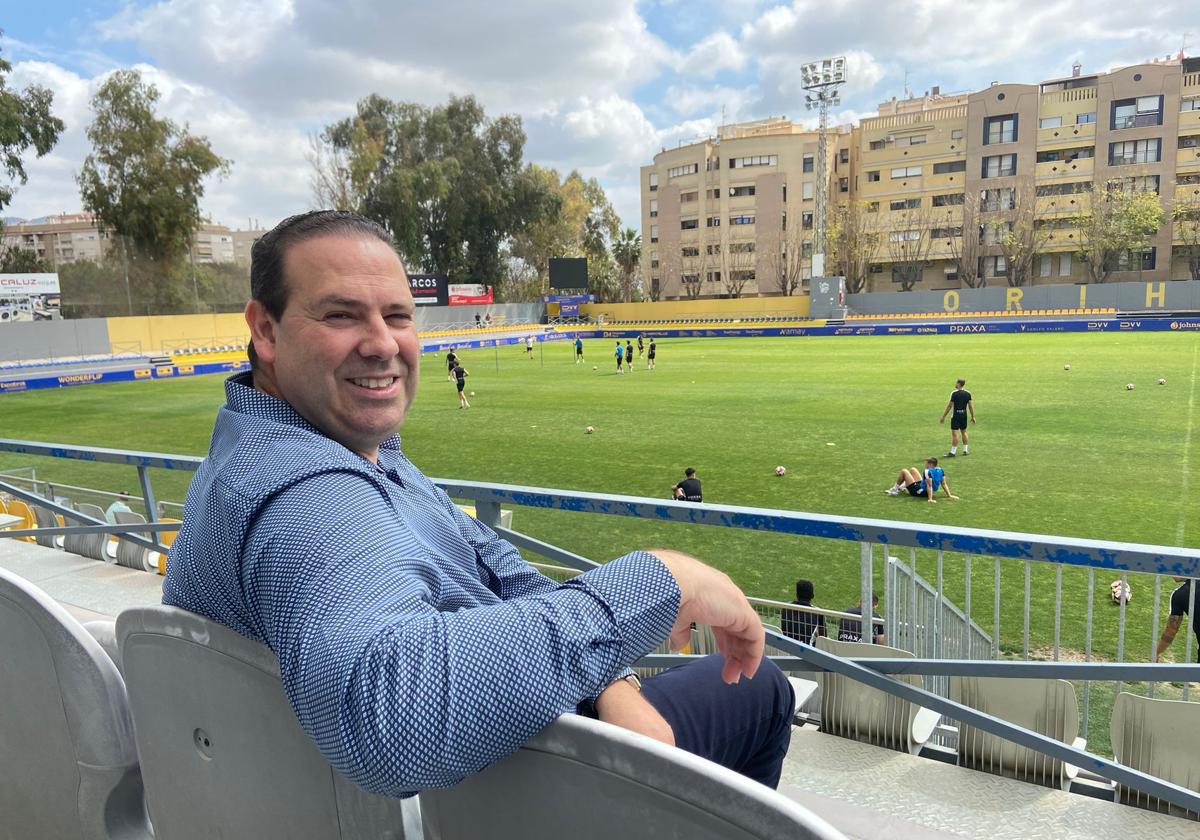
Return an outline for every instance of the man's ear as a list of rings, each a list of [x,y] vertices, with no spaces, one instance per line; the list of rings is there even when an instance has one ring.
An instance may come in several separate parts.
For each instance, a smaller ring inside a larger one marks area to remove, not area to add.
[[[275,331],[277,326],[276,322],[268,312],[261,302],[252,299],[248,303],[244,312],[244,316],[250,331],[256,355],[261,362],[272,365],[276,357]]]

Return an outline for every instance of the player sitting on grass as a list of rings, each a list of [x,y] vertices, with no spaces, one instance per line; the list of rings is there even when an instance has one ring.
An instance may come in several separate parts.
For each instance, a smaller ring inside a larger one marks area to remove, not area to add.
[[[931,503],[935,502],[934,495],[938,489],[942,488],[950,499],[959,499],[950,491],[943,469],[939,467],[937,458],[931,457],[925,460],[925,468],[922,475],[916,468],[905,468],[900,471],[894,485],[885,491],[889,495],[899,495],[904,488],[911,496],[920,498],[924,497]]]

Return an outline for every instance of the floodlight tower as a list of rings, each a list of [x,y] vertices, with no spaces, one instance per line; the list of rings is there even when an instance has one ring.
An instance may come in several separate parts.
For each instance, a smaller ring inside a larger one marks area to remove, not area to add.
[[[841,104],[839,87],[846,82],[846,63],[844,55],[808,63],[802,66],[802,85],[806,92],[806,109],[819,111],[819,136],[817,166],[817,182],[815,216],[815,241],[812,262],[812,276],[816,277],[825,275],[824,263],[826,248],[828,188],[827,161],[827,138],[829,107]]]

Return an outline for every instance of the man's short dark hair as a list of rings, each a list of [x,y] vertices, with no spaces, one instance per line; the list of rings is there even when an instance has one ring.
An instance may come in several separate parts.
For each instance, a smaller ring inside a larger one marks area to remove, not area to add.
[[[964,387],[965,385],[966,380],[961,378],[960,378],[956,380],[956,386],[960,387]]]
[[[685,476],[689,478],[694,476],[696,471],[694,468],[689,467],[685,469]]]
[[[926,463],[932,464],[935,468],[938,464],[938,458],[930,456],[926,459]]]
[[[809,580],[801,579],[796,581],[796,601],[811,601],[814,596],[814,583]]]
[[[280,319],[287,306],[288,292],[283,269],[284,259],[288,249],[302,242],[323,236],[352,235],[376,238],[394,249],[394,240],[387,230],[377,223],[361,215],[347,211],[329,210],[316,210],[286,218],[254,243],[251,250],[250,282],[252,299],[257,300],[274,319]],[[252,365],[257,366],[257,359],[252,342],[248,346],[248,354]]]

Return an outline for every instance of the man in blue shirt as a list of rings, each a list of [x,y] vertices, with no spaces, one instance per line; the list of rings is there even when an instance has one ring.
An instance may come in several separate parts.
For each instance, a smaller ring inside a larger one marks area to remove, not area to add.
[[[576,364],[584,363],[583,348],[583,343],[581,337],[577,336],[574,343],[575,351],[575,357]]]
[[[777,784],[790,733],[792,691],[777,667],[762,660],[764,636],[759,618],[728,577],[681,553],[665,550],[635,551],[561,585],[532,570],[513,546],[461,511],[403,455],[396,433],[416,392],[420,352],[408,279],[385,230],[355,214],[318,211],[287,219],[255,244],[252,254],[252,299],[246,309],[252,371],[229,378],[208,455],[189,488],[182,527],[170,555],[163,602],[201,613],[271,647],[278,658],[284,689],[301,725],[333,766],[365,790],[395,796],[451,785],[512,752],[560,714],[582,708],[603,719],[710,758],[769,785]],[[676,650],[689,640],[692,622],[711,625],[722,653],[638,682],[627,667],[669,636]]]
[[[936,502],[934,496],[938,489],[943,489],[947,497],[954,500],[959,498],[951,493],[943,469],[938,466],[938,459],[934,457],[926,458],[924,472],[918,472],[916,468],[903,468],[899,473],[895,484],[884,492],[891,496],[900,495],[901,491],[907,489],[909,496],[926,499],[931,503]]]

